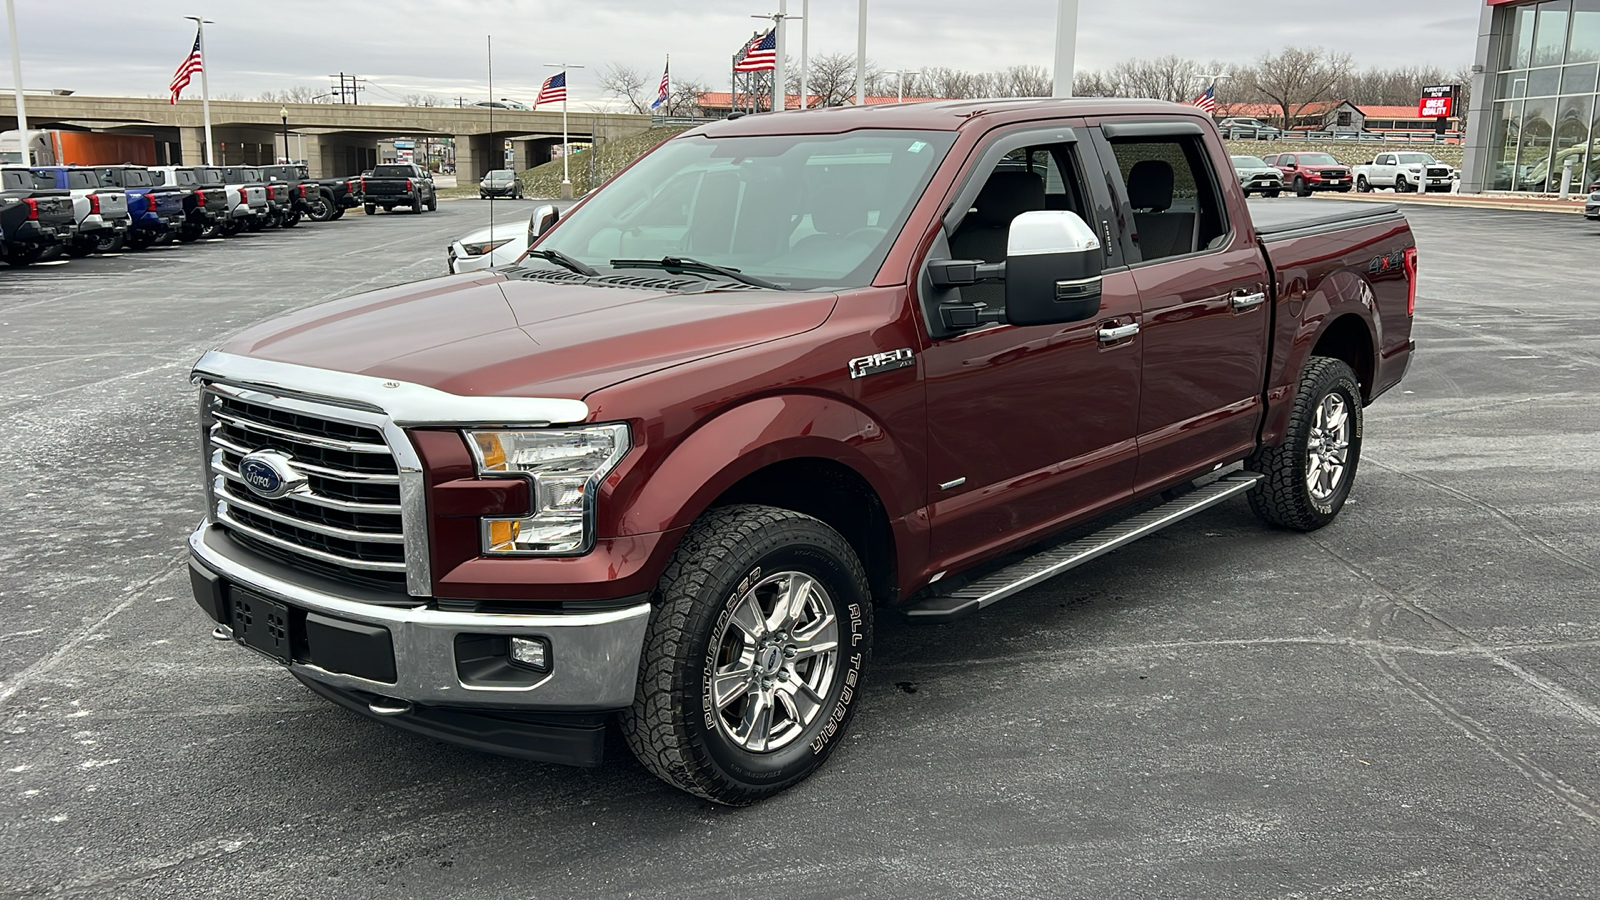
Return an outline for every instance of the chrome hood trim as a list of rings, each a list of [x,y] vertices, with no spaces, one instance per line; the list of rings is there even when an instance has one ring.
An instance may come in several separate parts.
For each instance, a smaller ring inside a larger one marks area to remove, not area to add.
[[[413,383],[253,358],[213,350],[208,352],[193,366],[192,377],[258,390],[280,391],[289,396],[334,405],[386,414],[397,427],[443,426],[452,427],[481,426],[541,427],[550,425],[582,423],[591,414],[586,402],[572,399],[457,395]]]

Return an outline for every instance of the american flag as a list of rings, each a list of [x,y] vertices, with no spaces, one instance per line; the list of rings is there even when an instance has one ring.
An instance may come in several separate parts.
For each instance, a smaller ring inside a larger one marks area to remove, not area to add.
[[[667,66],[664,70],[658,89],[658,95],[654,102],[650,106],[651,109],[656,109],[668,101],[670,94],[670,66]]]
[[[734,66],[735,72],[744,72],[776,70],[776,41],[774,28],[752,39],[743,49]]]
[[[1215,114],[1217,107],[1215,93],[1215,87],[1213,83],[1207,90],[1193,101],[1191,105],[1193,105],[1209,114]]]
[[[542,84],[534,105],[535,109],[542,103],[566,102],[566,72],[562,71],[546,79]]]
[[[170,104],[176,104],[183,89],[188,86],[193,75],[202,72],[203,66],[200,35],[197,30],[197,35],[190,53],[177,69],[170,84]]]

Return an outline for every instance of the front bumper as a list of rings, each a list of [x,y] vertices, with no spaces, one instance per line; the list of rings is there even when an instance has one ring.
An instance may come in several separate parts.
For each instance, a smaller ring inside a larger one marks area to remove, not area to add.
[[[189,536],[196,601],[220,627],[218,632],[232,638],[232,595],[239,588],[287,605],[292,623],[313,613],[323,629],[345,627],[353,633],[383,629],[392,647],[392,682],[376,676],[364,659],[347,666],[336,650],[320,653],[314,639],[301,624],[287,666],[297,678],[343,692],[401,701],[423,707],[491,711],[605,712],[632,704],[650,605],[643,597],[630,604],[587,612],[523,614],[460,612],[431,608],[419,598],[396,598],[318,576],[255,554],[207,521]],[[511,637],[542,638],[549,644],[551,665],[548,674],[496,663],[493,647]],[[365,677],[343,669],[366,670]]]
[[[1585,218],[1600,220],[1600,195],[1592,195],[1587,202],[1584,211]]]

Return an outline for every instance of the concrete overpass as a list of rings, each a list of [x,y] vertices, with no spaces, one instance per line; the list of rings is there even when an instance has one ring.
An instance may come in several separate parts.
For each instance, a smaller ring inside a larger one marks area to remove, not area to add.
[[[526,169],[551,159],[551,149],[562,141],[560,108],[549,111],[492,110],[481,107],[431,107],[253,102],[214,100],[210,103],[215,162],[228,165],[265,164],[284,154],[281,110],[287,110],[290,139],[289,156],[305,159],[314,178],[357,174],[377,162],[377,141],[394,137],[450,137],[456,145],[458,177],[466,184],[489,169],[503,167],[503,142],[511,140],[517,170]],[[158,158],[169,164],[202,164],[204,135],[201,100],[187,99],[171,105],[163,99],[32,94],[25,97],[30,128],[40,130],[62,127],[151,135],[157,142]],[[569,135],[573,141],[610,140],[649,129],[649,116],[569,111]],[[9,92],[0,98],[0,130],[16,129],[15,100]]]

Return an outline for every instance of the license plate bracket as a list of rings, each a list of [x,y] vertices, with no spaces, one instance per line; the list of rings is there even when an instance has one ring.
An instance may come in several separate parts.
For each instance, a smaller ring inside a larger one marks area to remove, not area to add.
[[[257,651],[282,664],[288,665],[292,658],[290,611],[286,605],[257,594],[235,588],[231,592],[231,619],[235,639],[243,645]]]

